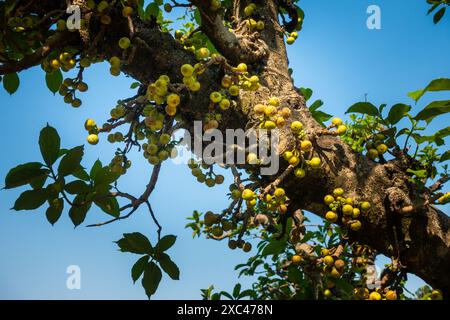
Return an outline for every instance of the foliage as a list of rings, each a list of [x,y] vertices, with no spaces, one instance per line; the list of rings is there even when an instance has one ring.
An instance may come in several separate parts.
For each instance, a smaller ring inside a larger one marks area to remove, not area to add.
[[[133,281],[136,282],[142,275],[142,285],[144,288],[146,293],[149,298],[156,292],[162,277],[161,268],[172,280],[179,280],[180,271],[177,266],[165,252],[173,246],[176,240],[176,237],[172,235],[162,237],[157,243],[155,247],[153,247],[148,239],[140,233],[133,233],[129,234],[123,234],[124,237],[116,242],[122,252],[127,252],[142,255],[133,266],[131,272]]]
[[[448,0],[427,0],[427,1],[431,6],[429,10],[428,9],[428,14],[430,14],[434,12],[433,21],[436,25],[442,19],[446,12],[447,7],[450,5],[450,1]]]

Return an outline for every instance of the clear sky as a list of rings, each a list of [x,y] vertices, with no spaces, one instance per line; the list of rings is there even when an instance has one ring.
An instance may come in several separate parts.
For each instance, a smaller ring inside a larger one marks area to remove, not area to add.
[[[322,99],[325,103],[324,111],[341,116],[351,104],[363,100],[366,93],[375,104],[404,102],[411,103],[406,93],[424,87],[431,79],[450,76],[450,68],[450,16],[446,16],[437,27],[426,13],[428,6],[424,0],[366,0],[323,1],[303,0],[302,6],[306,13],[304,29],[295,45],[288,48],[296,85],[314,89],[313,99]],[[120,253],[113,242],[119,239],[123,233],[138,231],[154,238],[155,233],[148,214],[145,210],[137,212],[133,218],[97,229],[89,229],[82,226],[74,230],[73,226],[66,215],[52,228],[46,220],[44,208],[31,212],[14,212],[10,210],[20,190],[0,191],[0,299],[144,299],[145,295],[140,284],[132,285],[130,269],[137,257],[131,254]],[[2,181],[9,169],[21,163],[40,159],[37,140],[40,129],[49,123],[59,130],[64,148],[84,144],[86,136],[83,126],[85,119],[92,117],[102,124],[117,100],[128,96],[133,92],[128,89],[133,80],[125,77],[111,78],[106,65],[97,65],[87,71],[85,78],[91,90],[83,95],[83,107],[75,110],[65,105],[60,97],[54,97],[45,86],[43,72],[38,68],[22,73],[20,90],[11,97],[0,89],[0,107],[2,111],[0,176]],[[163,234],[178,234],[178,241],[169,253],[181,269],[181,281],[173,281],[164,277],[155,299],[200,299],[200,289],[213,284],[219,289],[230,290],[238,280],[245,287],[250,285],[251,279],[238,279],[233,267],[250,256],[238,251],[229,251],[226,244],[204,239],[192,239],[190,231],[185,229],[186,219],[194,211],[221,210],[227,206],[225,196],[227,183],[212,190],[195,182],[187,166],[168,164],[163,169],[157,189],[151,197],[154,209],[164,228]],[[144,188],[151,169],[140,154],[132,154],[133,168],[120,182],[121,187],[137,195]],[[111,159],[115,148],[103,140],[97,147],[86,146],[86,155],[83,163],[89,168],[98,157],[105,163]],[[82,290],[67,290],[66,285],[66,268],[70,265],[80,265],[82,276]],[[372,4],[379,5],[382,13],[382,30],[370,30],[366,27],[367,7]],[[87,222],[102,222],[106,216],[93,210],[88,217]],[[434,123],[429,132],[448,126],[448,117]],[[416,287],[422,283],[414,276],[408,288]],[[420,106],[438,95],[430,95]]]

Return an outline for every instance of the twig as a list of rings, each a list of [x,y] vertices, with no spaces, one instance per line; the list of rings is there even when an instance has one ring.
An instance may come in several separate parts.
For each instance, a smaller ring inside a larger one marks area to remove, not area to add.
[[[274,181],[266,187],[261,195],[261,197],[262,197],[268,193],[269,193],[272,188],[277,188],[287,176],[291,173],[295,166],[289,165],[283,173]]]
[[[118,217],[101,223],[89,225],[86,227],[98,227],[110,224],[117,221],[126,219],[128,218],[136,212],[139,207],[139,204],[138,206],[134,206],[130,205],[130,207],[134,207],[133,208],[127,215]],[[124,207],[125,208],[128,206]]]
[[[433,193],[441,189],[445,183],[447,183],[450,179],[450,175],[444,175],[429,188],[429,190],[432,194]]]
[[[158,242],[161,238],[161,234],[162,228],[158,221],[156,217],[149,201],[145,201],[145,202],[148,208],[152,218],[154,222],[157,226],[158,227],[157,231],[158,235]]]

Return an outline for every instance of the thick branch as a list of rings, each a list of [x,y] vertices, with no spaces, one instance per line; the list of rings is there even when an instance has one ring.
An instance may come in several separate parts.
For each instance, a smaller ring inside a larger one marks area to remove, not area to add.
[[[69,32],[66,33],[58,33],[48,39],[45,44],[33,53],[24,57],[24,58],[19,61],[13,61],[7,62],[0,64],[0,75],[2,75],[22,71],[40,64],[42,60],[48,56],[54,48],[63,47],[71,42],[76,39],[76,35]]]
[[[211,11],[208,1],[195,0],[191,1],[197,6],[201,14],[202,22],[202,30],[214,44],[219,52],[227,58],[232,64],[236,65],[241,62],[250,63],[256,62],[264,58],[267,54],[266,46],[264,42],[258,39],[258,33],[251,35],[249,33],[242,35],[238,35],[230,31],[228,27],[224,25],[223,17],[218,13]],[[239,12],[238,7],[234,12]]]

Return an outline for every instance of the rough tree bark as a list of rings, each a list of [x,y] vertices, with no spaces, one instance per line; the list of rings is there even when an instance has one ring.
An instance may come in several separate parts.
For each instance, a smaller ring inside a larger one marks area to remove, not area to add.
[[[242,92],[238,106],[225,115],[219,129],[234,128],[248,128],[256,124],[252,111],[254,104],[266,102],[270,96],[280,97],[283,106],[288,106],[293,112],[294,119],[302,122],[324,164],[319,171],[309,175],[300,182],[292,174],[282,182],[291,201],[291,210],[304,209],[323,217],[327,210],[322,197],[337,187],[342,187],[354,198],[371,200],[372,209],[361,217],[362,230],[350,234],[351,239],[367,245],[389,257],[398,258],[410,273],[416,274],[433,287],[441,289],[447,298],[450,293],[450,217],[432,206],[425,204],[422,195],[409,183],[404,161],[392,160],[384,164],[376,163],[355,152],[339,137],[316,134],[323,129],[313,118],[306,107],[305,100],[294,87],[288,69],[288,58],[278,19],[277,2],[271,1],[256,1],[266,26],[260,36],[249,33],[245,26],[240,26],[237,36],[226,35],[221,18],[208,10],[200,1],[191,1],[202,10],[203,30],[223,55],[232,63],[243,62],[251,64],[252,70],[258,70],[262,87],[256,92]],[[195,64],[195,57],[181,47],[169,33],[163,33],[155,24],[136,21],[134,23],[135,32],[133,36],[137,48],[129,57],[122,71],[145,84],[157,79],[161,74],[167,74],[173,81],[181,82],[180,67],[186,63]],[[103,39],[94,40],[101,28],[92,21],[88,33],[90,40],[79,38],[71,44],[84,48],[89,47],[95,40],[96,51],[108,57],[122,54],[115,44],[122,36],[129,36],[129,25],[121,18],[119,10],[111,15],[114,22],[103,35]],[[199,79],[203,88],[211,88],[189,96],[185,95],[181,109],[185,118],[192,120],[186,123],[186,129],[190,130],[194,120],[201,119],[201,115],[208,105],[209,93],[219,86],[222,75],[220,67],[212,65]],[[287,150],[295,141],[288,130],[282,130],[281,136],[280,151]],[[239,13],[248,1],[234,0],[234,22],[239,25]]]

